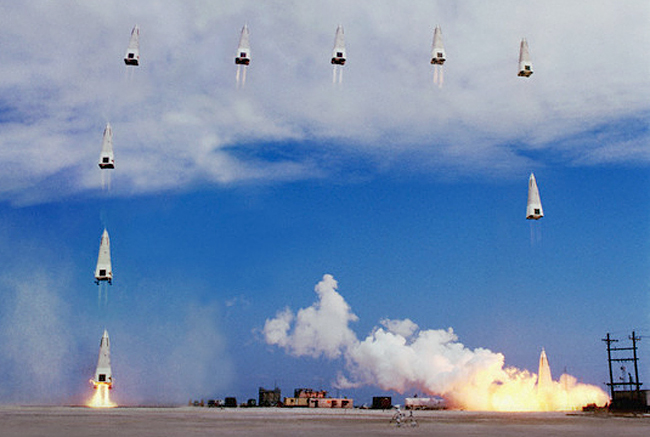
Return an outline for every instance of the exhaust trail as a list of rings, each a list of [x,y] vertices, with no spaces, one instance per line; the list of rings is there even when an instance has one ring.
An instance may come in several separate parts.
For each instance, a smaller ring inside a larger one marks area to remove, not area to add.
[[[335,84],[340,84],[342,83],[343,71],[342,66],[340,66],[335,64],[334,66],[333,64],[333,70],[332,83]]]
[[[338,282],[328,273],[314,288],[318,298],[312,305],[294,312],[289,308],[279,311],[274,318],[266,320],[263,331],[266,343],[280,347],[293,356],[343,360],[347,376],[341,371],[335,384],[335,388],[351,388],[365,386],[377,386],[385,390],[394,390],[400,393],[416,390],[432,395],[444,396],[451,408],[486,411],[557,411],[576,410],[587,404],[605,405],[610,399],[600,387],[578,382],[577,378],[565,374],[557,381],[550,381],[550,374],[542,384],[541,397],[536,386],[539,376],[529,371],[506,366],[504,355],[484,348],[471,349],[462,344],[452,329],[422,329],[410,319],[384,319],[364,338],[358,338],[349,325],[359,320],[338,290]]]
[[[542,232],[541,223],[540,223],[536,221],[531,221],[530,224],[530,243],[531,247],[538,243],[542,242]]]
[[[444,73],[443,66],[441,65],[435,65],[434,68],[433,81],[434,85],[438,85],[439,88],[442,88],[444,80]]]

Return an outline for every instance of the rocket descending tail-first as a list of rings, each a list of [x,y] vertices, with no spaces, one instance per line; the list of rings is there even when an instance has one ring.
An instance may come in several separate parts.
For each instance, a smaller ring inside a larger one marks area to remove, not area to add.
[[[531,61],[527,42],[525,38],[523,38],[520,44],[519,67],[518,76],[523,77],[528,77],[533,74],[532,65]]]
[[[235,59],[235,63],[239,65],[249,65],[251,59],[249,37],[250,33],[246,23],[242,29],[238,47],[237,51],[237,55]]]
[[[342,26],[338,25],[336,32],[335,41],[331,61],[332,64],[337,65],[344,65],[346,61],[346,55],[344,35],[344,31]]]
[[[114,155],[113,150],[112,131],[111,127],[108,122],[104,131],[99,162],[98,164],[101,169],[114,169]]]
[[[529,177],[528,190],[528,195],[526,215],[526,219],[532,219],[537,220],[543,217],[544,215],[540,197],[539,192],[534,174],[532,172]]]
[[[100,385],[107,385],[111,390],[113,382],[111,365],[110,360],[110,343],[107,331],[105,329],[100,342],[100,347],[98,360],[94,378],[91,381],[96,389]]]
[[[95,277],[97,285],[101,281],[108,281],[109,284],[112,284],[112,270],[110,250],[110,242],[109,235],[106,229],[104,229],[101,240],[97,263],[95,273]]]
[[[436,26],[434,33],[433,41],[432,46],[431,59],[430,63],[436,65],[443,65],[446,59],[446,56],[443,44],[440,26]]]
[[[138,25],[135,25],[132,31],[128,47],[125,56],[124,61],[126,65],[139,66],[139,29]]]

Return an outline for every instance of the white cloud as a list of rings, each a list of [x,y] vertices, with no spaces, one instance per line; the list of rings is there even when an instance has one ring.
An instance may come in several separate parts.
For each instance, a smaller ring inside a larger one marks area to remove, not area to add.
[[[639,54],[650,42],[646,27],[650,6],[644,1],[616,2],[527,2],[505,1],[494,4],[476,1],[446,2],[413,1],[402,10],[389,1],[282,2],[249,0],[236,3],[170,0],[161,2],[31,2],[0,5],[0,37],[6,42],[0,55],[0,150],[2,198],[25,202],[97,188],[100,183],[96,161],[105,121],[112,122],[115,138],[117,192],[125,194],[182,188],[204,182],[221,184],[302,179],[326,175],[329,163],[315,163],[308,152],[295,157],[282,152],[282,141],[296,141],[318,156],[322,147],[355,154],[401,157],[438,170],[507,174],[539,164],[525,157],[527,150],[567,149],[566,162],[580,164],[648,161],[648,132],[640,131],[623,142],[614,138],[606,151],[590,142],[592,131],[648,118],[650,89],[646,76],[649,62]],[[252,60],[245,89],[236,91],[234,58],[239,30],[247,22],[251,30]],[[434,25],[441,24],[447,52],[444,88],[434,88],[428,58]],[[329,60],[336,24],[345,25],[348,58],[341,87],[332,87]],[[141,29],[141,66],[130,70],[121,64],[131,28],[137,22]],[[527,80],[516,77],[519,38],[524,36],[529,40],[535,74]],[[274,154],[249,153],[261,142],[272,143]]]

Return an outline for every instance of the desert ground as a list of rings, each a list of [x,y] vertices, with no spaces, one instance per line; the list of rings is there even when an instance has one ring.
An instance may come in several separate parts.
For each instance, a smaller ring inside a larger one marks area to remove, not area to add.
[[[209,435],[232,436],[349,436],[413,435],[450,436],[523,436],[532,437],[564,436],[637,436],[650,432],[650,416],[616,416],[604,414],[562,413],[505,413],[450,411],[415,411],[417,426],[405,425],[399,427],[389,422],[394,412],[389,410],[325,410],[303,409],[249,408],[226,409],[186,407],[172,408],[126,407],[98,410],[81,407],[48,407],[2,406],[0,410],[0,437],[59,436],[71,437],[82,436],[204,436]]]

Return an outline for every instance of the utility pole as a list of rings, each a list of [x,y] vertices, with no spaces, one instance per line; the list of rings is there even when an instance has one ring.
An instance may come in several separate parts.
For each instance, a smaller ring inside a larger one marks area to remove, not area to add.
[[[646,408],[645,403],[641,395],[641,382],[639,382],[638,368],[637,343],[641,338],[635,335],[635,330],[629,338],[632,342],[632,347],[612,347],[612,344],[618,342],[617,338],[613,340],[608,332],[606,338],[602,339],[607,345],[610,382],[607,384],[610,388],[611,406],[615,409],[625,408],[626,409],[630,408],[635,410]],[[612,363],[619,362],[628,362],[630,361],[634,362],[634,380],[629,373],[629,381],[622,380],[621,382],[614,382],[612,367]],[[621,386],[629,386],[630,390],[630,397],[629,402],[625,402],[625,399],[616,399],[616,387]],[[632,358],[627,355],[623,357],[617,353],[622,352],[632,351]],[[612,358],[612,352],[616,353],[617,358]]]

